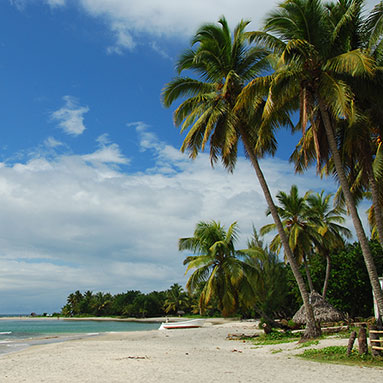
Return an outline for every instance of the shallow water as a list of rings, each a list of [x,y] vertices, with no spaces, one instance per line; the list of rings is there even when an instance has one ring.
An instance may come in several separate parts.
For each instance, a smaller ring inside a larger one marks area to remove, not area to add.
[[[17,320],[5,319],[0,321],[0,354],[21,350],[31,345],[57,342],[97,335],[101,333],[114,332],[141,331],[158,329],[160,324],[156,323],[127,322],[113,321],[88,321],[54,320],[40,320],[36,319],[32,320],[23,319]]]

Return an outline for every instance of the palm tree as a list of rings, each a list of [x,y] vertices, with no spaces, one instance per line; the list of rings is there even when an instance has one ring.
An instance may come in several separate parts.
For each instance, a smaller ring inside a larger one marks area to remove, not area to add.
[[[183,290],[182,286],[177,283],[174,283],[166,293],[166,297],[164,305],[165,312],[167,313],[172,312],[176,314],[180,311],[185,309],[187,305],[189,300],[187,294]]]
[[[322,290],[322,297],[325,298],[327,291],[331,267],[331,259],[330,254],[332,250],[338,250],[344,247],[345,244],[344,237],[351,238],[351,231],[342,225],[345,221],[344,217],[345,211],[340,206],[330,209],[330,200],[333,196],[330,192],[325,196],[323,189],[321,193],[311,194],[308,196],[307,201],[311,214],[315,216],[319,223],[317,227],[320,238],[315,240],[315,245],[320,255],[326,258],[326,272]]]
[[[218,307],[224,316],[228,316],[234,313],[238,306],[240,290],[245,292],[251,290],[246,273],[249,267],[241,258],[243,257],[241,253],[235,250],[234,244],[237,238],[238,232],[236,221],[233,223],[226,232],[224,227],[218,222],[213,221],[209,222],[200,221],[196,226],[193,237],[179,239],[179,250],[182,251],[186,250],[191,251],[196,255],[186,257],[184,264],[188,266],[185,274],[194,269],[186,285],[190,293],[199,288],[201,282],[203,286],[200,296],[199,303],[202,313],[213,296],[218,300]]]
[[[248,249],[242,251],[249,256],[247,261],[252,268],[251,279],[254,293],[250,302],[258,314],[271,326],[275,326],[276,324],[273,319],[274,314],[284,308],[283,306],[286,302],[288,291],[286,273],[283,267],[283,264],[276,253],[270,251],[268,247],[264,245],[255,228],[253,228],[253,233],[252,237],[248,242]]]
[[[305,337],[314,337],[320,334],[320,329],[317,328],[304,281],[299,271],[299,267],[292,254],[269,189],[257,159],[268,152],[274,153],[276,146],[273,130],[279,124],[285,124],[289,122],[288,114],[281,111],[268,120],[268,129],[263,130],[262,135],[258,134],[257,127],[259,127],[263,110],[265,93],[260,90],[256,97],[252,98],[251,107],[236,107],[239,95],[246,84],[268,67],[268,51],[250,46],[246,43],[244,31],[249,22],[242,21],[236,26],[233,37],[225,19],[221,18],[218,26],[214,24],[203,25],[197,32],[192,41],[192,48],[186,51],[177,62],[178,74],[186,70],[193,72],[203,80],[187,77],[177,77],[165,86],[162,96],[164,105],[168,107],[176,100],[183,97],[187,97],[174,112],[174,121],[176,126],[181,126],[181,133],[190,127],[180,151],[188,150],[192,158],[196,157],[200,150],[204,150],[206,144],[210,143],[210,158],[212,165],[221,157],[224,166],[232,172],[236,163],[238,141],[242,140],[247,155],[252,163],[272,216],[280,234],[285,251],[297,282],[306,308],[308,320]]]
[[[299,196],[297,185],[292,185],[289,195],[281,190],[276,196],[279,201],[278,212],[282,220],[282,223],[289,240],[289,245],[297,261],[304,264],[308,283],[311,292],[313,292],[314,288],[309,269],[308,260],[312,253],[314,243],[319,240],[319,236],[317,228],[320,224],[317,216],[313,214],[307,203],[309,197],[312,192],[306,192],[303,197]],[[278,233],[270,244],[270,249],[279,253],[281,249],[281,241]],[[261,235],[266,234],[275,229],[275,224],[271,224],[261,227]]]
[[[365,262],[377,301],[380,313],[383,314],[383,295],[379,282],[377,271],[370,251],[368,242],[346,176],[337,142],[334,121],[344,118],[351,122],[354,118],[353,97],[352,89],[345,80],[356,77],[371,76],[374,72],[374,60],[357,49],[350,49],[350,26],[355,20],[354,15],[360,12],[363,0],[338,0],[339,7],[324,7],[320,0],[288,0],[278,5],[275,11],[270,14],[265,23],[265,32],[254,33],[249,37],[254,41],[268,45],[280,58],[270,86],[269,98],[265,108],[266,113],[294,99],[299,99],[300,121],[303,131],[310,119],[314,136],[320,128],[324,129],[336,173],[361,246]],[[248,87],[259,87],[256,81]],[[345,12],[339,12],[340,6]]]

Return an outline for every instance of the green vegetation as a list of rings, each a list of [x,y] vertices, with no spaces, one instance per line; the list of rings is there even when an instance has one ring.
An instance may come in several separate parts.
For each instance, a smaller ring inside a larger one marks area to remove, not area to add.
[[[351,318],[360,317],[367,318],[373,315],[373,304],[371,287],[368,276],[361,249],[358,243],[347,244],[344,249],[334,250],[331,253],[331,270],[328,285],[326,298],[332,305],[340,310],[349,314]],[[315,289],[320,292],[326,272],[326,258],[319,256],[315,256],[311,258],[309,267]],[[377,240],[368,242],[379,274],[383,275],[383,251]],[[300,294],[295,284],[295,280],[289,270],[289,286],[296,300],[300,300]],[[301,269],[302,274],[306,273]]]
[[[252,339],[252,343],[256,345],[273,345],[277,344],[286,343],[296,342],[300,340],[300,336],[297,336],[297,335],[290,332],[286,332],[272,331],[271,333],[267,334],[263,334],[258,337]]]
[[[249,287],[243,292],[241,283],[236,288],[238,299],[238,306],[232,315],[247,318],[261,317],[265,320],[277,318],[290,318],[301,305],[300,294],[289,266],[280,261],[274,253],[270,252],[254,232],[253,237],[248,241],[249,249],[241,250],[238,254],[247,265]],[[168,315],[177,315],[177,311],[184,311],[188,316],[199,314],[200,310],[200,294],[205,282],[201,280],[196,289],[190,292],[184,291],[180,285],[175,284],[165,291],[153,292],[145,294],[139,291],[132,290],[114,295],[100,292],[96,293],[89,291],[82,293],[78,291],[69,295],[60,315],[65,316],[105,316],[148,317]],[[328,287],[328,293],[327,300],[337,308],[347,313],[352,317],[360,317],[367,318],[373,314],[373,306],[371,288],[359,244],[346,245],[344,250],[331,253],[332,267]],[[315,289],[321,289],[326,272],[326,259],[315,253],[310,260],[309,267]],[[370,241],[370,246],[379,272],[383,274],[383,251],[377,241]],[[222,316],[216,297],[213,293],[205,309],[205,316]],[[303,265],[301,271],[303,278],[306,274]]]
[[[62,308],[61,315],[66,316],[111,316],[134,317],[151,317],[167,315],[167,313],[176,314],[178,309],[182,307],[178,301],[176,305],[170,303],[174,295],[174,290],[179,290],[180,286],[175,283],[169,290],[160,292],[155,291],[145,294],[139,291],[130,290],[125,293],[120,293],[115,295],[100,292],[96,293],[87,290],[83,295],[80,291],[70,294],[67,299],[67,304]]]
[[[303,348],[310,347],[314,345],[318,345],[319,344],[319,340],[311,340],[306,342],[300,344],[300,345],[296,347],[299,348]],[[323,338],[323,335],[322,336]]]
[[[223,226],[219,223],[213,221],[211,222],[199,222],[196,226],[193,237],[187,238],[181,238],[179,241],[179,250],[188,250],[198,255],[185,257],[184,263],[187,267],[186,274],[190,269],[195,269],[189,278],[186,286],[190,292],[200,288],[199,293],[199,308],[201,313],[203,313],[214,295],[216,299],[217,305],[219,310],[225,317],[233,314],[237,311],[239,306],[240,294],[251,294],[251,285],[249,279],[250,266],[240,258],[244,256],[234,248],[234,243],[237,238],[237,224],[233,223],[226,232]]]
[[[331,346],[326,348],[318,349],[314,349],[306,350],[301,354],[296,356],[303,358],[321,362],[340,364],[355,365],[367,367],[383,367],[383,357],[372,357],[371,354],[365,355],[359,355],[356,349],[353,350],[350,356],[347,356],[347,346]]]

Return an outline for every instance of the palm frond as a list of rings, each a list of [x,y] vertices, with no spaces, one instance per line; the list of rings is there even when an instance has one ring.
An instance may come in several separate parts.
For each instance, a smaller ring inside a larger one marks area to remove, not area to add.
[[[326,71],[330,71],[342,75],[348,75],[353,77],[358,76],[372,76],[375,68],[374,64],[374,60],[370,57],[364,54],[358,49],[342,54],[328,60],[322,68]]]
[[[199,81],[195,79],[184,77],[177,77],[166,85],[163,89],[161,95],[163,104],[167,107],[170,107],[174,101],[181,97],[192,97],[198,95],[215,91],[215,85],[208,83]]]

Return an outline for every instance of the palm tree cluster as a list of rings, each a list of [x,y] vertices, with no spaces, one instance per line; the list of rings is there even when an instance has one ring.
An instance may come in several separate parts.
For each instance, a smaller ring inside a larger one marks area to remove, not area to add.
[[[259,159],[266,154],[274,154],[277,144],[274,133],[281,125],[302,130],[302,139],[292,156],[298,172],[306,169],[312,162],[316,162],[318,172],[331,174],[338,180],[341,190],[339,194],[352,218],[378,305],[379,311],[383,314],[383,296],[365,232],[355,205],[366,192],[370,192],[373,200],[373,220],[376,224],[379,239],[383,244],[383,227],[381,218],[382,194],[380,178],[382,174],[381,149],[381,112],[379,107],[382,91],[381,61],[382,57],[383,6],[380,2],[367,17],[363,16],[363,0],[340,0],[325,4],[319,0],[288,0],[279,4],[266,18],[263,31],[245,32],[248,21],[240,21],[232,34],[224,17],[217,24],[205,24],[197,31],[191,42],[191,46],[179,59],[176,67],[179,75],[165,86],[162,96],[164,105],[169,106],[181,98],[181,103],[174,112],[174,123],[184,131],[188,129],[181,151],[188,151],[193,159],[208,145],[212,164],[221,159],[224,166],[230,171],[234,170],[240,139],[259,180],[287,260],[294,274],[304,303],[307,319],[306,338],[320,335],[320,330],[316,324],[304,279],[299,271],[299,254],[303,254],[304,245],[295,248],[284,227],[259,164]],[[299,110],[299,122],[295,125],[289,117]],[[185,71],[193,73],[195,77],[180,76]]]
[[[153,291],[146,294],[136,290],[132,290],[114,295],[107,293],[100,292],[94,293],[89,290],[83,293],[78,290],[67,297],[67,302],[63,307],[61,311],[61,315],[66,316],[111,316],[138,317],[149,317],[164,316],[168,314],[176,314],[180,311],[190,311],[191,302],[188,295],[179,284],[175,283],[167,291]]]
[[[282,246],[279,234],[274,237],[269,246],[265,246],[255,229],[246,249],[236,250],[235,245],[238,235],[238,227],[236,221],[226,230],[219,222],[213,221],[208,222],[202,221],[196,225],[193,237],[179,239],[179,250],[195,253],[186,257],[183,264],[187,266],[186,273],[192,272],[186,285],[189,293],[199,299],[199,311],[202,315],[213,301],[224,317],[249,310],[258,314],[271,323],[273,315],[281,310],[287,299],[286,270],[278,257]],[[350,230],[343,226],[345,210],[340,207],[330,208],[331,194],[307,192],[303,197],[299,196],[297,187],[293,185],[289,195],[282,191],[276,196],[280,203],[277,207],[289,244],[297,263],[304,265],[310,292],[314,291],[310,270],[310,262],[313,257],[323,257],[327,264],[325,277],[323,282],[322,295],[325,298],[330,276],[331,253],[341,251],[345,246],[345,239],[351,236]],[[275,224],[270,224],[261,228],[261,236],[277,228]]]
[[[331,192],[325,196],[324,191],[314,194],[310,191],[305,193],[303,197],[299,196],[297,185],[292,185],[289,195],[281,190],[276,196],[280,204],[278,211],[287,235],[289,239],[289,245],[295,257],[299,263],[303,263],[310,292],[314,292],[314,287],[310,273],[309,264],[311,257],[318,255],[325,258],[327,264],[325,277],[322,290],[322,297],[325,298],[327,290],[330,275],[331,259],[330,255],[332,251],[337,251],[343,249],[345,245],[345,238],[351,238],[351,234],[350,230],[343,226],[345,210],[340,206],[333,208],[330,207]],[[270,249],[279,252],[281,249],[281,241],[278,233],[270,244]],[[270,224],[262,227],[260,232],[264,235],[275,229],[275,224]]]

